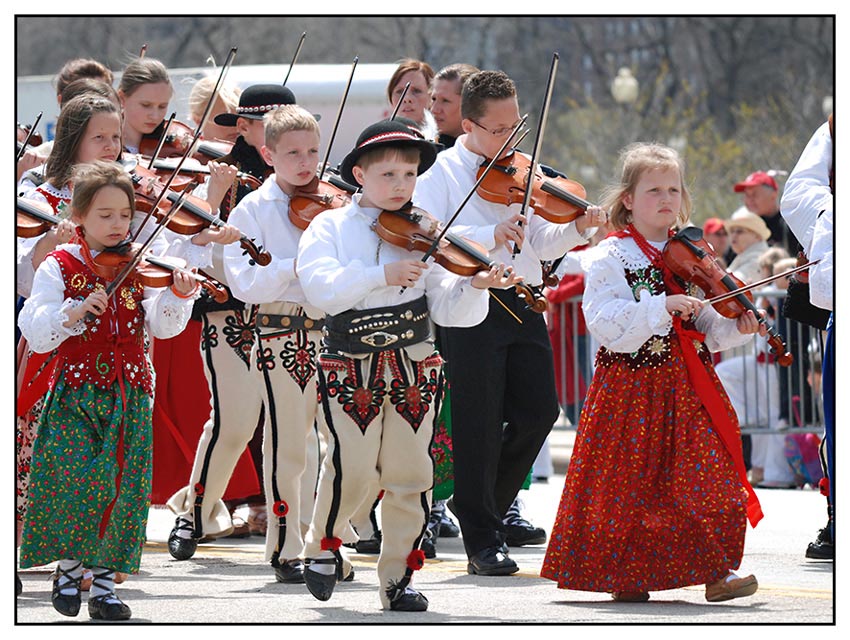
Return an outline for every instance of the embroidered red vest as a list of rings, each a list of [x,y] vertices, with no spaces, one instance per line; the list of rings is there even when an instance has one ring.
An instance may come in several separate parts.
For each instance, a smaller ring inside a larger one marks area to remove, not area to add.
[[[70,199],[68,198],[58,196],[49,191],[44,189],[43,186],[38,186],[36,191],[43,196],[56,215],[60,217],[66,217],[67,208],[70,206]]]
[[[100,388],[109,388],[116,380],[120,384],[142,389],[149,394],[153,393],[152,378],[144,348],[144,311],[141,304],[145,289],[137,279],[131,277],[125,280],[110,301],[108,309],[88,325],[82,334],[68,337],[58,348],[56,369],[50,383],[51,390],[55,385],[57,376],[64,372],[65,383],[74,389],[79,389],[83,383],[90,382]],[[97,289],[106,287],[106,281],[91,271],[82,261],[65,251],[59,250],[49,254],[59,263],[65,284],[65,297],[84,299]]]

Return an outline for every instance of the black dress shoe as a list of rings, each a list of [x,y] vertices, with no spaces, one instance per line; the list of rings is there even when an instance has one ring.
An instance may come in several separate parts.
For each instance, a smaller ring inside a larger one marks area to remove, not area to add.
[[[188,538],[181,537],[178,533],[180,531],[194,531],[193,523],[184,518],[178,517],[168,539],[168,549],[171,556],[177,560],[186,560],[191,558],[194,554],[197,548],[198,540],[192,537]]]
[[[543,528],[536,527],[524,520],[517,523],[504,525],[506,533],[506,542],[509,547],[519,547],[527,545],[536,545],[545,543],[547,539],[547,534]]]
[[[460,528],[448,515],[444,514],[440,521],[439,532],[439,537],[452,538],[459,537],[460,533]]]
[[[467,570],[469,574],[488,576],[503,576],[515,573],[519,570],[518,565],[502,551],[495,547],[488,547],[469,559]]]
[[[428,599],[421,593],[409,587],[408,587],[403,595],[389,603],[392,611],[418,612],[426,611],[428,607]]]
[[[273,557],[272,561],[272,565],[274,569],[277,582],[288,584],[300,584],[305,582],[304,575],[304,566],[300,559],[285,560],[281,563],[277,557]]]
[[[77,616],[81,607],[81,587],[82,577],[81,563],[79,561],[77,564],[66,571],[57,566],[54,574],[51,598],[54,609],[63,615],[71,617]],[[81,572],[77,577],[72,577],[71,572],[78,570],[79,568]],[[59,581],[62,576],[68,580],[60,585]],[[63,594],[62,591],[68,591],[72,590],[71,594]]]
[[[377,531],[371,538],[358,540],[354,545],[355,550],[359,553],[376,555],[380,554],[382,536],[380,531]]]
[[[426,534],[426,536],[422,540],[420,547],[424,554],[426,559],[433,559],[437,556],[435,541],[430,535]]]
[[[310,566],[316,564],[330,564],[337,565],[336,558],[327,558],[313,559],[307,558],[304,563],[303,577],[309,592],[316,598],[322,601],[326,601],[330,599],[337,581],[337,572],[326,574],[311,570]],[[349,575],[353,578],[353,570]]]
[[[128,620],[131,616],[131,609],[124,603],[113,593],[88,598],[88,608],[89,614],[91,619],[112,621],[119,620]]]
[[[815,540],[808,545],[805,554],[805,558],[824,560],[834,560],[834,544],[829,524],[819,531]]]

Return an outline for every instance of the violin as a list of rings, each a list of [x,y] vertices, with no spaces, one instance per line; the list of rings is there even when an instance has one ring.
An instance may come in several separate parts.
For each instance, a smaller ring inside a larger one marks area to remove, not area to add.
[[[320,179],[316,176],[305,186],[296,188],[290,199],[290,204],[288,214],[290,222],[297,228],[301,230],[306,230],[310,222],[319,214],[326,210],[343,207],[350,203],[350,191]]]
[[[137,165],[130,174],[135,187],[135,206],[138,210],[150,213],[160,220],[167,216],[171,206],[182,196],[184,200],[182,206],[171,218],[166,227],[174,232],[184,235],[193,235],[211,226],[221,227],[225,223],[212,214],[211,206],[204,200],[194,195],[179,194],[170,189],[160,198],[164,185],[155,173]],[[271,260],[271,255],[257,247],[252,240],[241,234],[239,242],[242,247],[256,263],[262,266],[268,265]],[[159,203],[155,211],[153,204]]]
[[[186,185],[191,184],[196,184],[196,177],[200,175],[210,175],[210,170],[206,163],[201,163],[197,159],[193,158],[184,162],[180,167],[179,173],[191,174],[191,178],[185,181]],[[173,160],[165,159],[155,159],[152,168],[159,176],[164,177],[170,176],[176,166]],[[254,190],[258,188],[262,185],[262,181],[249,173],[237,171],[236,178],[237,182]],[[175,186],[173,182],[171,188],[175,190],[181,190],[186,187]],[[179,175],[174,179],[179,181],[181,177]]]
[[[569,179],[560,177],[550,178],[543,175],[540,171],[536,171],[533,180],[530,206],[534,207],[534,213],[552,223],[561,224],[570,222],[581,216],[591,204],[585,200],[586,191],[582,185]],[[486,175],[477,190],[478,195],[485,200],[506,205],[525,202],[526,186],[532,162],[529,157],[517,151],[513,151],[493,164],[493,170]],[[490,159],[485,161],[478,170],[478,176],[481,176]]]
[[[163,144],[156,155],[161,158],[176,157],[182,157],[188,146],[193,143],[194,131],[189,125],[173,119],[168,125],[160,138],[146,137],[142,138],[138,151],[143,155],[150,157],[154,155],[161,140]],[[218,160],[231,152],[232,143],[221,141],[210,141],[200,140],[194,148],[191,156],[204,166],[210,160]]]
[[[440,222],[423,209],[409,205],[397,211],[383,211],[379,214],[375,228],[380,238],[393,245],[412,251],[428,252],[441,230]],[[463,239],[451,233],[446,233],[440,241],[436,250],[432,254],[436,262],[452,273],[463,276],[472,276],[480,271],[489,269],[495,265],[484,247],[473,241]],[[522,283],[517,283],[513,285],[519,297],[523,298],[532,310],[541,313],[546,309],[546,299],[536,295],[531,287]]]
[[[703,239],[701,230],[696,227],[685,227],[669,239],[662,252],[662,259],[674,274],[686,282],[692,282],[702,290],[707,298],[724,297],[716,302],[708,300],[722,316],[729,318],[736,318],[747,311],[752,311],[761,325],[768,329],[768,342],[780,365],[788,367],[793,361],[793,356],[787,350],[782,338],[763,318],[753,303],[752,294],[748,291],[732,295],[746,284],[721,267],[710,244]]]
[[[44,142],[41,134],[33,130],[31,125],[22,125],[17,122],[16,139],[17,143],[24,143],[28,141],[28,144],[34,146],[39,146]]]
[[[186,262],[180,259],[170,257],[166,259],[161,257],[145,256],[134,268],[134,274],[144,287],[160,288],[171,286],[174,281],[173,274],[175,270],[181,269],[185,270]],[[92,261],[95,273],[108,281],[114,280],[125,266],[133,259],[135,253],[140,249],[140,245],[125,242],[113,247],[109,248],[99,253]],[[227,301],[229,297],[227,290],[218,282],[202,274],[189,271],[185,271],[190,277],[198,282],[217,302],[222,303]]]
[[[16,207],[16,236],[27,238],[38,237],[61,222],[60,218],[55,215],[52,208],[45,203],[26,199],[18,196]]]

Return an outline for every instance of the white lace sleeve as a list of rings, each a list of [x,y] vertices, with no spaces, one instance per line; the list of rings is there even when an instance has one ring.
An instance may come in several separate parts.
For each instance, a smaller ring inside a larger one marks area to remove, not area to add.
[[[721,351],[746,344],[753,338],[753,334],[742,334],[738,331],[736,320],[724,317],[715,310],[713,306],[707,304],[701,310],[696,320],[695,325],[698,331],[705,334],[705,344],[710,351],[714,352]]]
[[[632,269],[648,266],[646,258],[627,251],[629,240],[609,239],[584,252],[581,261],[587,272],[583,303],[583,308],[588,329],[596,340],[612,351],[630,353],[635,351],[653,335],[664,336],[671,330],[672,320],[665,308],[666,294],[652,295],[649,290],[641,291],[637,302],[626,279],[625,270],[627,265]]]
[[[48,353],[60,345],[67,337],[84,333],[86,326],[81,320],[69,328],[62,325],[68,320],[67,312],[72,308],[81,304],[81,300],[65,299],[64,295],[65,287],[59,264],[49,256],[37,270],[34,279],[31,297],[27,299],[17,321],[22,333],[26,338],[30,348],[37,353]]]
[[[181,333],[186,327],[188,322],[191,317],[193,302],[200,294],[200,287],[192,297],[183,299],[174,294],[170,287],[153,289],[146,287],[143,304],[150,334],[157,338],[164,339],[171,338]]]

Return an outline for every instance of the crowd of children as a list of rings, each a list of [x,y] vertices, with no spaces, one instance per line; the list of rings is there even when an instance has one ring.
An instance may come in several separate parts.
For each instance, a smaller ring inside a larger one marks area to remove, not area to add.
[[[571,399],[581,410],[576,443],[541,574],[564,588],[608,592],[618,601],[647,601],[650,592],[703,583],[710,602],[753,595],[759,586],[755,576],[739,577],[747,519],[754,527],[762,513],[744,469],[737,415],[713,367],[710,352],[744,344],[766,329],[751,310],[732,320],[721,316],[666,266],[661,254],[670,237],[688,225],[691,206],[682,159],[669,147],[639,142],[623,151],[622,181],[572,223],[555,224],[518,205],[488,202],[473,192],[479,166],[516,152],[509,143],[520,121],[516,86],[505,73],[456,64],[436,74],[426,63],[404,60],[387,88],[391,104],[412,84],[398,116],[366,126],[334,176],[356,190],[345,206],[326,210],[307,221],[292,215],[295,201],[315,196],[321,139],[318,121],[285,85],[265,84],[211,95],[209,78],[200,82],[191,115],[197,123],[210,99],[215,111],[204,134],[230,146],[191,194],[217,221],[194,234],[174,231],[137,209],[137,195],[150,189],[147,175],[134,170],[145,141],[160,140],[173,91],[166,66],[147,56],[127,65],[115,92],[107,69],[91,61],[75,61],[62,73],[61,110],[50,155],[27,154],[19,166],[19,196],[45,203],[61,220],[43,235],[18,241],[17,294],[25,299],[19,314],[18,511],[21,568],[56,563],[51,603],[62,616],[77,616],[85,589],[91,618],[123,621],[132,615],[114,585],[139,569],[150,501],[167,504],[177,517],[167,547],[177,561],[193,557],[200,541],[249,530],[232,512],[240,502],[251,502],[254,529],[266,537],[265,558],[279,583],[302,583],[317,600],[330,600],[338,582],[355,579],[344,546],[374,539],[381,607],[393,611],[425,611],[429,600],[413,584],[446,521],[443,503],[431,504],[435,478],[435,424],[450,424],[453,496],[448,505],[459,519],[470,575],[501,576],[518,572],[508,547],[545,542],[547,533],[522,519],[515,500],[559,412],[552,346],[545,319],[516,294],[516,285],[541,287],[541,263],[583,247],[604,225],[613,232],[597,246],[574,254],[584,270],[583,312],[587,331],[601,345],[585,398]],[[481,245],[490,257],[472,273],[458,274],[394,237],[388,229],[398,220],[433,233],[459,212],[450,232]],[[141,242],[151,254],[183,260],[164,287],[146,284],[133,259]],[[200,269],[226,286],[230,299],[222,304],[202,295],[192,272]],[[260,248],[266,261],[245,252],[245,237]],[[433,84],[434,118],[427,109]],[[736,221],[756,228],[759,218]]]

